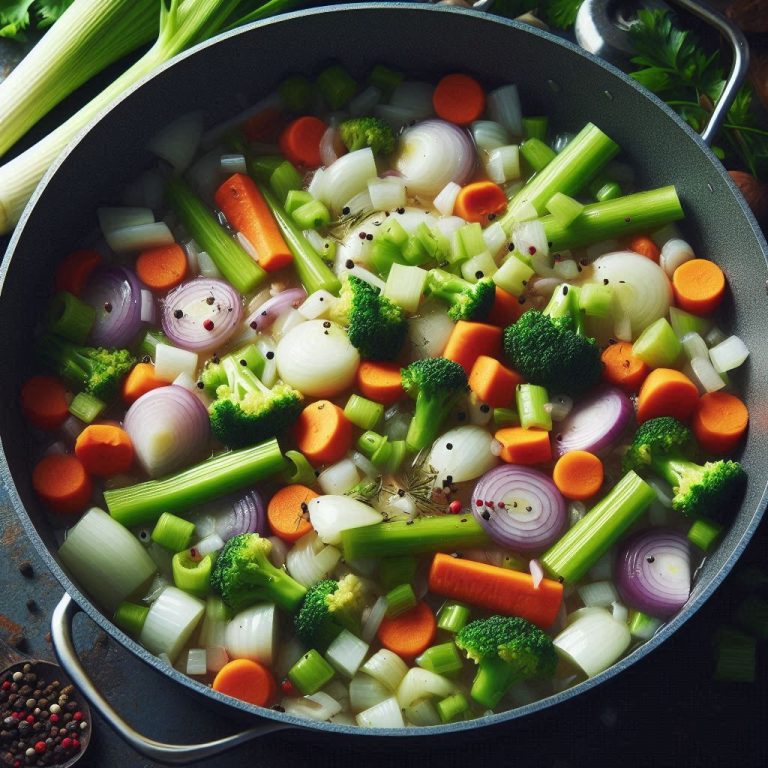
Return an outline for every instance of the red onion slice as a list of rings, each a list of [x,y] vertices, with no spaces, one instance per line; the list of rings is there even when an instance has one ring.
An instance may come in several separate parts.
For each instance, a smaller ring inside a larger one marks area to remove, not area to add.
[[[555,427],[552,442],[554,455],[558,457],[570,451],[583,450],[597,454],[606,449],[618,440],[633,415],[634,410],[631,401],[624,392],[614,387],[607,387],[575,405],[567,417]]]
[[[205,353],[224,346],[227,341],[238,328],[243,313],[241,297],[229,283],[213,278],[199,277],[193,280],[183,283],[168,293],[162,304],[162,322],[163,330],[173,344],[184,349],[200,353]]]
[[[206,408],[197,396],[183,387],[171,385],[152,390],[138,398],[127,411],[124,421],[124,428],[131,438],[138,462],[151,477],[159,477],[189,465],[202,458],[207,450],[210,437],[210,424]]]
[[[651,528],[639,532],[627,539],[621,546],[617,555],[615,573],[616,585],[623,601],[629,606],[656,618],[669,619],[685,604],[690,593],[691,571],[689,544],[684,535],[674,530],[663,528]]]
[[[275,321],[279,317],[290,309],[295,309],[302,304],[307,297],[306,291],[302,288],[293,288],[282,291],[262,304],[246,318],[245,324],[254,330],[261,332],[266,331]]]
[[[119,266],[109,266],[96,270],[91,276],[80,298],[96,310],[96,318],[88,339],[93,345],[111,348],[119,348],[128,346],[133,342],[141,327],[141,288],[139,280],[132,271]]]
[[[198,534],[207,536],[215,533],[224,541],[243,533],[257,533],[267,536],[266,511],[262,496],[257,490],[251,489],[242,493],[230,495],[200,507],[184,517],[198,526]]]
[[[567,519],[567,504],[550,478],[537,470],[514,465],[503,465],[489,471],[476,483],[471,502],[473,515],[496,543],[519,552],[540,552],[555,541],[566,527]]]

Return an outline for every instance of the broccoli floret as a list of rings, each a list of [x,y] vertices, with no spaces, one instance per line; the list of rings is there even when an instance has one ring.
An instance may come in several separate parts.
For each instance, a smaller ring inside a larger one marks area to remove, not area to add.
[[[344,628],[358,635],[361,627],[361,616],[365,604],[362,585],[358,577],[353,574],[348,574],[339,581],[328,579],[321,581],[309,588],[299,611],[293,619],[297,635],[307,646],[324,650],[339,634]]]
[[[291,612],[296,612],[306,593],[306,589],[283,570],[275,567],[268,559],[272,546],[271,542],[255,533],[247,533],[237,535],[228,540],[218,556],[210,576],[210,587],[221,596],[224,602],[236,612],[261,601],[273,602],[279,607]]]
[[[343,122],[339,127],[340,134],[343,142],[349,151],[353,151],[370,147],[375,155],[388,155],[394,151],[396,144],[396,136],[391,126],[382,120],[374,117],[358,117]]]
[[[532,309],[524,313],[514,324],[507,327],[504,333],[504,349],[514,368],[520,372],[526,380],[543,386],[552,392],[560,392],[573,396],[579,396],[596,385],[601,376],[602,366],[599,350],[593,339],[583,336],[582,317],[578,305],[578,290],[571,286],[565,285],[557,289],[552,299],[543,312]]]
[[[280,381],[271,388],[267,388],[253,372],[230,355],[220,361],[228,382],[216,389],[216,398],[208,408],[212,430],[218,439],[232,447],[246,446],[280,434],[297,419],[302,407],[303,398],[300,392]]]
[[[730,460],[719,460],[701,465],[692,460],[696,447],[691,431],[679,421],[671,417],[660,417],[644,422],[637,431],[623,462],[624,470],[634,469],[640,473],[652,471],[664,478],[673,488],[672,507],[688,516],[723,522],[734,508],[744,490],[746,482],[746,474],[738,462]]]
[[[514,683],[537,677],[552,677],[558,661],[552,639],[544,632],[526,619],[496,615],[471,622],[459,631],[455,639],[456,645],[466,653],[467,657],[479,665],[471,690],[472,698],[486,708],[494,708]]]
[[[211,396],[215,398],[218,387],[227,384],[227,377],[223,366],[217,357],[205,362],[200,374],[199,380],[203,385],[204,391]]]
[[[407,394],[416,400],[415,412],[406,435],[406,443],[409,450],[417,451],[432,444],[455,403],[467,387],[467,375],[461,365],[445,358],[426,358],[412,363],[401,371],[402,385]]]
[[[495,285],[490,278],[484,278],[475,283],[468,282],[462,278],[441,269],[433,269],[429,271],[425,287],[425,294],[433,296],[449,304],[448,314],[453,320],[480,321],[486,319],[492,308],[495,298]]]
[[[113,399],[118,393],[120,383],[136,362],[136,358],[126,349],[111,349],[80,346],[53,335],[49,334],[42,337],[38,346],[38,354],[42,363],[73,384],[83,388],[87,392],[105,401]]]
[[[359,351],[363,358],[378,360],[393,360],[398,356],[407,335],[407,322],[402,308],[382,295],[378,289],[353,275],[347,275],[342,282],[339,301],[335,304],[330,317],[346,327],[350,341]]]

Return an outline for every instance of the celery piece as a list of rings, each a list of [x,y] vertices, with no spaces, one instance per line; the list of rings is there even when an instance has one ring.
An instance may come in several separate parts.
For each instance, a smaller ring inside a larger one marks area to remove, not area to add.
[[[703,519],[697,519],[691,526],[687,535],[688,540],[704,552],[710,551],[722,533],[723,527],[715,522]]]
[[[392,93],[403,80],[403,74],[390,69],[381,65],[376,65],[371,71],[368,77],[368,84],[376,87],[380,89],[385,99],[388,99]]]
[[[547,411],[546,406],[549,401],[549,396],[546,389],[539,385],[526,383],[517,385],[516,392],[516,404],[521,427],[526,428],[537,427],[549,431],[553,428],[551,414]]]
[[[760,640],[764,640],[768,639],[768,602],[763,598],[756,595],[749,595],[740,603],[734,615],[735,620],[745,629]]]
[[[198,597],[205,597],[209,591],[210,576],[213,565],[213,556],[209,554],[199,560],[193,559],[187,549],[175,554],[172,559],[172,573],[175,586],[182,590]]]
[[[670,307],[669,312],[669,319],[672,327],[678,338],[682,338],[689,333],[697,333],[703,337],[708,333],[712,326],[712,321],[706,318],[694,315],[676,307]]]
[[[536,273],[533,269],[515,256],[514,254],[510,254],[497,270],[493,274],[492,278],[495,284],[512,295],[519,296],[524,292],[527,281]]]
[[[48,329],[52,332],[75,343],[80,344],[84,343],[93,326],[96,316],[96,310],[67,291],[63,291],[54,296],[49,306],[47,321]]]
[[[632,353],[652,368],[672,368],[682,352],[682,345],[666,318],[660,318],[647,326],[633,344]]]
[[[316,482],[316,475],[314,469],[304,455],[298,451],[294,450],[290,450],[285,452],[285,457],[290,463],[289,469],[282,473],[282,479],[287,484],[300,484],[308,486],[313,486]]]
[[[87,424],[91,423],[102,414],[106,407],[106,403],[98,398],[86,392],[79,392],[75,396],[69,406],[69,412],[74,416]]]
[[[132,637],[138,637],[144,624],[146,617],[149,612],[149,608],[143,605],[129,602],[124,602],[118,605],[113,616],[113,623]]]
[[[756,658],[757,643],[755,638],[746,635],[736,630],[723,626],[718,632],[716,641],[717,655],[717,661],[713,677],[716,681],[729,682],[751,683],[755,681]]]
[[[469,258],[461,264],[461,273],[465,280],[473,283],[487,277],[493,277],[498,270],[495,261],[489,251],[486,250],[478,254]]]
[[[639,611],[633,611],[629,626],[630,632],[633,638],[643,641],[649,640],[662,625],[663,621]]]
[[[240,365],[246,367],[257,376],[261,377],[267,361],[263,353],[256,344],[247,344],[232,353],[232,357],[238,361]],[[226,383],[226,374],[222,383]]]
[[[494,408],[493,413],[493,418],[494,426],[497,428],[508,426],[520,426],[520,418],[515,408]]]
[[[249,174],[254,178],[267,183],[277,168],[285,161],[283,157],[278,155],[265,155],[247,158],[247,165]]]
[[[531,117],[523,117],[522,122],[524,136],[529,139],[534,138],[541,141],[545,141],[548,128],[548,118],[545,116],[533,116]]]
[[[385,239],[381,238],[377,238],[372,245],[370,253],[370,259],[377,272],[383,277],[387,277],[393,265],[403,263],[403,255],[400,246]]]
[[[187,548],[195,531],[195,524],[169,513],[162,513],[158,519],[151,534],[152,541],[172,552],[176,553]]]
[[[385,286],[382,295],[401,307],[407,312],[412,313],[416,312],[421,301],[428,275],[427,271],[419,267],[404,265],[394,262],[390,265]]]
[[[318,200],[313,199],[293,211],[292,216],[297,225],[303,229],[317,229],[328,225],[331,220],[330,212],[325,204]]]
[[[450,245],[447,260],[450,264],[456,267],[465,261],[468,257],[465,251],[460,232],[460,230],[456,229],[451,236]]]
[[[584,208],[583,204],[573,198],[558,192],[546,203],[546,209],[564,226],[568,226],[580,215]]]
[[[611,316],[613,311],[613,290],[612,286],[593,283],[585,283],[581,288],[579,295],[579,308],[584,311],[586,316],[605,318]]]
[[[222,275],[241,293],[250,293],[262,282],[266,279],[267,274],[229,234],[219,223],[205,204],[177,176],[168,181],[166,190],[169,203],[179,216],[188,233],[196,242],[200,249],[206,252]]]
[[[389,591],[399,585],[406,584],[412,584],[415,576],[418,563],[417,558],[407,555],[403,556],[384,558],[380,561],[378,569],[378,576],[382,586],[385,591]]]
[[[226,494],[252,485],[285,469],[287,463],[282,454],[276,439],[271,439],[260,444],[239,450],[224,452],[182,471],[157,480],[151,480],[134,485],[105,491],[104,496],[108,511],[115,520],[128,527],[151,523],[157,520],[163,512],[183,511]]]
[[[618,198],[622,195],[622,191],[620,185],[616,182],[606,178],[605,176],[599,176],[589,185],[589,190],[596,201],[601,202]]]
[[[278,92],[286,108],[290,111],[296,113],[305,112],[310,105],[312,97],[312,84],[307,78],[301,75],[296,75],[286,78],[278,87]]]
[[[139,345],[138,352],[139,356],[148,356],[153,359],[155,358],[157,344],[165,344],[172,347],[167,337],[162,331],[154,329],[148,329]]]
[[[406,244],[410,236],[403,226],[394,218],[390,217],[386,223],[382,227],[377,238],[391,243],[401,248]]]
[[[300,190],[302,186],[302,177],[290,161],[285,160],[274,170],[269,179],[270,186],[279,200],[285,202],[290,191]]]
[[[487,247],[484,239],[481,224],[474,222],[461,226],[458,230],[458,236],[461,242],[463,254],[467,259],[487,251]]]
[[[418,601],[410,583],[405,583],[397,586],[390,590],[385,596],[387,603],[387,617],[392,618],[396,617],[415,607]]]
[[[384,406],[361,396],[353,393],[348,400],[344,408],[344,413],[348,420],[361,429],[370,430],[374,430],[383,417],[384,411]]]
[[[430,647],[414,660],[417,665],[429,671],[439,675],[451,674],[460,671],[463,666],[463,662],[459,654],[455,643],[451,641]]]
[[[307,652],[292,666],[287,675],[289,679],[303,695],[308,695],[315,693],[333,678],[336,673],[333,668],[316,649],[312,649]]]
[[[357,92],[357,83],[340,65],[332,65],[321,72],[317,78],[317,85],[325,101],[332,110],[338,110],[348,103]]]
[[[433,256],[431,256],[429,251],[425,246],[423,240],[413,233],[409,238],[402,250],[402,257],[406,265],[417,266],[433,260]]]
[[[439,609],[437,620],[437,625],[439,629],[452,633],[457,633],[466,625],[470,615],[470,608],[462,603],[454,602],[447,602]]]
[[[523,142],[519,148],[520,153],[532,170],[537,173],[541,171],[555,158],[557,153],[541,139],[536,137],[532,137]]]
[[[572,583],[580,579],[640,516],[656,498],[655,490],[633,471],[628,471],[603,499],[599,502],[578,522],[565,533],[540,559],[545,568],[551,576]]]
[[[315,199],[311,193],[301,189],[291,189],[286,195],[284,207],[287,213],[291,215],[304,204],[313,202]]]
[[[465,696],[460,693],[456,693],[437,702],[436,707],[441,720],[444,723],[452,722],[468,714],[470,709],[470,705]]]

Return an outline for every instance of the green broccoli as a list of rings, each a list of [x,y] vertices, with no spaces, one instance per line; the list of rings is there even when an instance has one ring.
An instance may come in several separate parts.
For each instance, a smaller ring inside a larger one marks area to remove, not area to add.
[[[678,420],[671,417],[660,417],[646,421],[640,426],[623,460],[624,470],[633,469],[640,473],[650,470],[664,478],[673,488],[672,507],[688,516],[723,522],[740,498],[746,483],[746,474],[738,462],[730,460],[719,460],[699,465],[691,459],[696,449],[694,438],[690,430]]]
[[[216,398],[209,407],[209,413],[212,431],[219,440],[232,447],[240,447],[254,444],[262,440],[279,435],[297,419],[302,407],[303,398],[300,392],[280,381],[271,388],[266,387],[254,373],[229,354],[221,361],[228,383],[217,387]]]
[[[483,278],[474,284],[458,276],[440,269],[433,269],[429,271],[425,287],[425,295],[430,295],[449,303],[448,315],[455,321],[463,320],[470,321],[481,321],[486,319],[492,308],[495,298],[495,285],[490,278]]]
[[[214,398],[219,387],[227,384],[227,377],[223,366],[218,358],[214,358],[206,361],[201,371],[199,378],[199,382],[203,384],[204,391]]]
[[[417,360],[401,371],[402,385],[407,394],[416,400],[415,413],[410,423],[406,438],[406,444],[409,450],[418,451],[432,444],[455,403],[467,387],[467,374],[459,363],[439,357]]]
[[[261,601],[273,602],[279,607],[294,613],[299,607],[306,593],[306,589],[283,570],[275,567],[268,559],[272,546],[271,542],[255,533],[246,533],[234,536],[228,540],[216,559],[210,578],[210,586],[216,593],[220,594],[224,602],[236,612]]]
[[[111,349],[80,346],[48,333],[40,339],[37,350],[40,361],[63,378],[98,398],[107,401],[113,399],[118,393],[120,383],[136,362],[136,358],[126,349]]]
[[[347,120],[340,124],[339,129],[342,141],[349,151],[353,151],[370,147],[375,155],[387,155],[392,153],[396,146],[397,139],[391,126],[379,118],[371,117],[358,117]]]
[[[551,300],[543,312],[533,309],[527,311],[514,324],[507,327],[504,333],[504,350],[512,365],[527,381],[544,386],[551,392],[558,392],[574,396],[582,394],[597,384],[602,372],[600,352],[593,339],[583,336],[582,314],[578,307],[578,289],[568,285],[564,285],[556,290]]]
[[[359,351],[363,358],[378,360],[392,360],[398,356],[407,335],[407,322],[402,308],[383,296],[378,289],[353,275],[346,275],[342,282],[339,301],[335,304],[331,313],[331,318],[346,327],[350,341]]]
[[[467,657],[479,665],[471,690],[471,697],[485,708],[494,708],[514,683],[537,677],[553,677],[558,660],[552,639],[543,631],[524,618],[495,615],[485,619],[476,620],[468,624],[459,631],[455,639],[456,645],[466,653]]]
[[[299,611],[293,619],[297,635],[306,646],[325,650],[344,628],[358,635],[361,628],[361,616],[365,604],[362,585],[358,577],[353,574],[348,574],[339,581],[331,579],[322,580],[309,588]]]

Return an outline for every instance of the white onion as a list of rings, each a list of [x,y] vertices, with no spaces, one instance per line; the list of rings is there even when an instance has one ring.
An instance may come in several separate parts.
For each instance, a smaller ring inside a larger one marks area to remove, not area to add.
[[[400,178],[396,177],[387,177],[368,180],[368,192],[370,201],[373,208],[377,210],[392,210],[406,206],[406,189],[404,181]]]
[[[361,666],[361,670],[386,686],[392,691],[396,691],[408,671],[408,666],[398,655],[387,649],[381,648]]]
[[[450,180],[434,198],[433,203],[436,210],[444,216],[451,216],[459,193],[461,190],[461,186]]]
[[[690,362],[690,366],[693,373],[694,381],[698,383],[701,389],[707,392],[712,392],[717,391],[725,387],[726,383],[713,366],[708,357],[694,357]]]
[[[678,238],[673,238],[664,243],[661,249],[659,264],[670,279],[678,267],[687,262],[695,258],[693,250],[687,242]]]
[[[350,113],[354,116],[370,115],[372,111],[382,98],[382,92],[377,86],[370,85],[354,97],[349,103],[348,108]]]
[[[124,228],[154,223],[155,219],[154,213],[150,208],[144,207],[101,207],[97,209],[97,216],[102,233],[108,232]]]
[[[200,600],[173,586],[167,586],[151,605],[142,628],[139,638],[140,643],[152,653],[156,654],[165,653],[173,663],[197,626],[205,610],[205,604]]]
[[[439,218],[435,223],[436,228],[447,238],[451,238],[455,232],[467,223],[465,220],[460,217],[451,215],[447,215]]]
[[[436,708],[430,699],[426,698],[415,702],[403,711],[407,722],[415,726],[424,727],[439,725],[442,721]]]
[[[341,552],[333,546],[324,546],[314,530],[298,540],[286,555],[286,569],[293,578],[305,587],[309,587],[321,580],[328,577],[341,558]]]
[[[207,252],[203,251],[198,251],[197,258],[199,274],[204,277],[218,279],[222,278],[221,272],[220,272]]]
[[[154,375],[159,379],[171,382],[180,375],[185,373],[193,377],[196,372],[198,364],[198,356],[195,352],[174,347],[159,342],[155,349],[155,368]]]
[[[334,304],[339,300],[324,289],[319,289],[311,294],[297,309],[307,320],[327,317]]]
[[[382,596],[375,602],[364,621],[361,636],[366,642],[371,642],[376,635],[379,627],[388,610],[388,604],[386,597]]]
[[[491,444],[493,437],[488,431],[478,426],[468,425],[450,429],[435,441],[431,449],[427,462],[437,473],[434,484],[439,488],[449,476],[452,483],[458,483],[477,478],[498,464],[498,459],[491,451]]]
[[[208,669],[207,658],[207,652],[205,648],[192,648],[188,650],[185,668],[186,674],[191,676],[196,675],[205,675]]]
[[[519,149],[517,145],[507,145],[491,150],[485,163],[485,168],[490,180],[500,185],[521,178],[520,166]]]
[[[494,222],[483,230],[483,239],[488,250],[495,258],[501,249],[506,247],[508,243],[508,238],[504,229],[499,222]]]
[[[473,138],[478,149],[483,151],[488,152],[508,144],[510,139],[508,131],[504,126],[497,122],[489,120],[480,120],[472,122],[470,128]]]
[[[139,251],[164,245],[169,245],[175,242],[172,232],[164,222],[153,222],[145,224],[130,226],[108,231],[104,233],[108,245],[115,253],[125,253]]]
[[[492,119],[500,123],[514,136],[521,136],[523,132],[522,123],[522,110],[518,90],[515,84],[509,84],[496,89],[489,94],[487,100],[487,110]]]
[[[363,711],[391,697],[391,691],[379,681],[363,673],[359,673],[350,681],[349,692],[349,700],[350,708],[353,712],[358,711]]]
[[[353,487],[359,482],[360,478],[357,467],[351,459],[346,458],[326,468],[318,477],[318,483],[324,494],[343,494]]]
[[[628,620],[629,612],[627,607],[622,603],[618,601],[614,601],[611,605],[612,615],[615,620],[621,623],[626,623]]]
[[[303,314],[292,308],[289,308],[274,321],[272,328],[272,335],[275,340],[278,340],[293,328],[306,321],[306,319]]]
[[[352,460],[361,472],[368,478],[373,478],[378,476],[379,472],[370,460],[363,454],[356,450],[352,455]]]
[[[321,200],[325,199],[327,193],[326,174],[325,169],[319,168],[314,172],[307,188],[307,192],[316,198]]]
[[[284,698],[281,703],[284,711],[288,714],[320,722],[325,722],[338,715],[342,709],[342,705],[335,699],[323,691],[299,698]]]
[[[532,579],[532,585],[534,589],[538,588],[544,578],[544,571],[541,562],[536,559],[529,560],[529,569]]]
[[[585,606],[590,607],[609,607],[619,599],[618,593],[612,583],[608,581],[600,581],[580,586],[577,590],[580,597]]]
[[[203,129],[202,112],[193,112],[182,116],[156,133],[147,146],[153,154],[168,162],[177,172],[183,172],[188,166],[197,152]]]
[[[537,274],[543,277],[550,277],[556,275],[552,267],[552,261],[549,255],[549,245],[543,225],[537,220],[517,222],[513,227],[511,238],[516,250],[531,257],[531,265]]]
[[[420,120],[433,114],[433,107],[432,98],[434,87],[431,83],[418,81],[403,81],[395,88],[390,97],[389,104],[394,107],[408,110],[413,117],[412,119]]]
[[[154,297],[151,291],[145,289],[141,289],[141,297],[140,318],[141,322],[156,324],[156,319],[157,309]]]
[[[405,724],[403,720],[401,709],[395,697],[391,697],[359,713],[356,718],[357,723],[362,727],[375,728],[403,728]]]
[[[694,357],[705,358],[709,357],[709,351],[703,338],[697,333],[691,332],[685,334],[680,340],[686,354],[691,361]]]
[[[569,414],[573,407],[573,399],[566,395],[554,395],[551,399],[548,410],[549,410],[552,420],[556,422],[564,420]]]
[[[236,659],[242,658],[260,662],[269,666],[272,662],[277,634],[276,608],[273,604],[266,603],[252,606],[240,612],[227,624],[225,632],[225,645],[227,652],[231,658]]]
[[[341,543],[341,533],[345,530],[381,523],[382,519],[380,514],[366,504],[353,498],[341,495],[322,495],[311,500],[308,504],[310,520],[319,537],[324,543],[333,545]]]
[[[218,534],[214,533],[200,540],[194,547],[194,548],[201,558],[209,554],[220,551],[224,546],[224,541]]]
[[[341,674],[346,677],[351,678],[356,674],[369,650],[368,644],[345,629],[331,642],[324,654],[329,663]]]
[[[578,276],[580,271],[580,267],[574,259],[568,258],[563,258],[561,253],[561,258],[554,261],[553,270],[557,275],[565,280],[575,280]]]
[[[402,708],[406,708],[419,699],[430,696],[434,696],[440,699],[444,698],[455,692],[456,688],[454,683],[446,678],[424,669],[416,667],[408,671],[397,689],[397,700]]]
[[[211,645],[206,647],[206,655],[207,671],[214,674],[221,670],[230,660],[229,656],[226,651],[225,647],[221,645]]]
[[[437,308],[432,312],[425,303],[422,308],[422,315],[408,319],[408,331],[410,354],[411,359],[417,359],[440,356],[443,351],[454,328],[454,323],[447,314],[444,308]]]
[[[716,372],[723,373],[735,369],[742,365],[746,360],[749,355],[749,351],[745,343],[738,336],[730,336],[709,350],[709,357]]]
[[[286,557],[289,550],[288,544],[282,539],[276,536],[273,536],[268,538],[272,545],[269,555],[269,559],[272,564],[279,568],[283,567],[286,561]]]
[[[378,177],[373,151],[369,148],[364,148],[347,154],[341,157],[323,172],[321,188],[316,191],[316,196],[330,207],[335,214],[340,213],[343,207],[357,194],[367,189],[367,180]]]
[[[340,274],[344,274],[351,275],[367,283],[380,291],[383,291],[386,284],[380,277],[369,270],[356,264],[351,268],[346,268]]]
[[[714,325],[705,335],[705,341],[709,347],[714,347],[726,340],[726,336],[721,329]]]
[[[341,139],[340,132],[336,126],[330,125],[325,131],[321,138],[319,148],[320,158],[323,166],[330,166],[344,153],[345,148]]]

